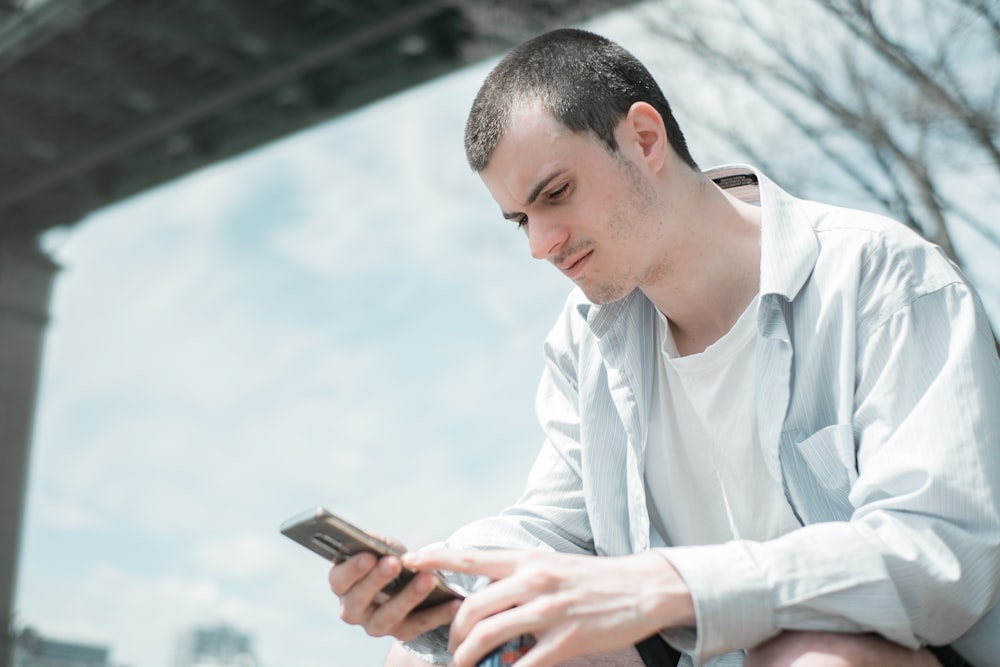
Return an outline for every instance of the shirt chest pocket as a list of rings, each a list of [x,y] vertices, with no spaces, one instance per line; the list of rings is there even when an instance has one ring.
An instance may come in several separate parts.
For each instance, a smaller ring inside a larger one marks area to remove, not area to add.
[[[789,430],[781,435],[779,455],[786,494],[796,513],[805,524],[849,520],[854,510],[849,500],[849,493],[857,477],[856,450],[852,424],[831,425],[804,437],[802,431]]]

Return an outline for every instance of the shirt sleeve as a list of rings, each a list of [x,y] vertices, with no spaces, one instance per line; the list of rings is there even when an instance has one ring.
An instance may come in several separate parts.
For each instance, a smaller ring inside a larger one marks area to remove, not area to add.
[[[546,362],[538,389],[536,409],[545,437],[543,444],[529,475],[525,490],[517,502],[496,516],[478,520],[461,528],[451,535],[445,544],[446,548],[511,549],[532,549],[584,554],[594,552],[592,534],[583,492],[575,357],[566,337],[572,334],[572,325],[563,317],[550,334],[545,346]],[[447,652],[448,628],[442,627],[403,644],[410,653],[431,664],[449,664],[451,658]],[[469,589],[476,589],[486,582],[463,579],[463,575],[445,573],[446,577]]]
[[[812,524],[768,542],[736,541],[720,545],[668,548],[661,551],[684,578],[694,599],[698,628],[663,631],[672,644],[704,661],[729,650],[753,646],[786,629],[878,633],[906,647],[946,644],[961,636],[992,608],[998,596],[1000,559],[1000,364],[988,322],[976,297],[966,285],[958,281],[921,296],[896,311],[858,341],[855,407],[851,426],[857,454],[857,472],[848,497],[852,513],[849,520]]]

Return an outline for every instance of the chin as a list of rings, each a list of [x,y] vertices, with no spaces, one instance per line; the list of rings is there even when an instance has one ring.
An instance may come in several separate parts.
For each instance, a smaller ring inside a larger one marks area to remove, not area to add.
[[[605,305],[620,300],[630,294],[632,290],[626,287],[605,285],[586,287],[581,285],[580,287],[589,301],[597,305]]]

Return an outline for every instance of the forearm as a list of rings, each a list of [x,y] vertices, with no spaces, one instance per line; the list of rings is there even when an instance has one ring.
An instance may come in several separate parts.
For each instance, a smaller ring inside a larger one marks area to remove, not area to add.
[[[977,621],[994,602],[996,584],[987,574],[997,570],[997,548],[986,541],[965,540],[958,550],[936,537],[934,527],[916,528],[882,516],[882,522],[834,522],[806,527],[773,541],[761,543],[740,541],[719,545],[662,549],[662,553],[677,569],[692,592],[697,631],[665,631],[672,642],[703,660],[730,650],[754,646],[783,630],[795,629],[846,632],[875,632],[901,645],[915,648],[925,643],[940,644],[952,641]]]

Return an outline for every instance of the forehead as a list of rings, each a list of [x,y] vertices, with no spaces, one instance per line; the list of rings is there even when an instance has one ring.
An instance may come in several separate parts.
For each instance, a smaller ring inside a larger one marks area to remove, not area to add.
[[[487,165],[480,174],[494,198],[503,206],[523,202],[539,179],[560,170],[564,170],[585,163],[588,159],[591,151],[604,152],[596,138],[589,134],[579,134],[568,129],[557,120],[537,101],[513,105],[506,131],[500,139]]]
[[[512,137],[516,138],[522,134],[537,133],[557,135],[570,133],[545,107],[541,101],[533,98],[529,99],[523,98],[512,103],[506,129],[500,141]]]

